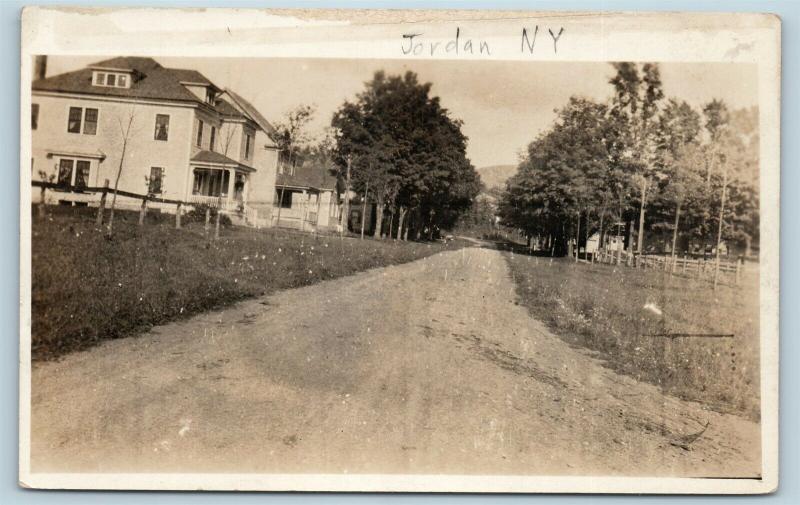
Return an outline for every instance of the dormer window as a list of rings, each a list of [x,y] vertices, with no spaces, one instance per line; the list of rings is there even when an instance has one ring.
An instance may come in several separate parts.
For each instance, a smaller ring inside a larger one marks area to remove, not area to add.
[[[215,94],[214,90],[210,87],[208,87],[206,93],[206,103],[213,105],[215,104]]]
[[[120,72],[98,71],[93,72],[93,86],[124,88],[129,88],[131,79],[129,74]]]

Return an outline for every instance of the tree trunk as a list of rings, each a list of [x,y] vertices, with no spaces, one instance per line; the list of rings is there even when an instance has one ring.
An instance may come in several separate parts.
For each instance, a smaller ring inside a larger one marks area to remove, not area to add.
[[[391,204],[390,206],[390,219],[388,225],[388,231],[387,235],[389,239],[392,239],[392,235],[394,216],[395,213],[394,208]]]
[[[362,207],[361,226],[360,234],[362,241],[364,238],[365,224],[366,212],[368,193],[368,182],[365,187],[365,191],[363,201]]]
[[[396,238],[398,240],[403,240],[403,233],[404,219],[406,211],[405,206],[400,206],[399,209],[398,224],[398,228]]]
[[[343,235],[349,228],[349,220],[350,198],[351,176],[351,159],[348,155],[346,162],[347,164],[345,190],[345,196],[342,214],[341,218],[342,230],[339,235]]]
[[[639,219],[638,233],[637,242],[637,252],[641,255],[643,251],[644,241],[644,231],[645,209],[646,202],[647,184],[647,180],[643,177],[642,181],[641,192],[641,199]]]
[[[716,290],[718,283],[720,263],[720,250],[723,226],[724,222],[724,212],[726,200],[727,182],[727,164],[723,170],[723,185],[721,199],[717,237],[715,265],[714,284],[714,289]]]
[[[676,251],[678,231],[679,227],[679,223],[681,208],[681,203],[680,199],[677,204],[674,226],[672,242],[671,260],[673,265],[672,272],[676,271],[675,270]]]
[[[111,236],[113,232],[113,226],[115,207],[117,195],[118,188],[118,184],[120,179],[124,161],[128,138],[127,140],[127,134],[123,140],[123,142],[119,164],[118,169],[116,176],[113,195],[110,210],[108,226],[108,235]]]
[[[579,210],[577,217],[576,239],[575,248],[575,262],[577,263],[579,259],[579,254],[580,246],[579,248],[580,236],[580,232],[581,228],[580,223],[581,219],[580,218],[580,212]]]
[[[382,239],[382,229],[383,219],[384,203],[380,200],[383,200],[379,197],[376,203],[375,209],[376,215],[376,220],[375,229],[373,235],[375,239]]]

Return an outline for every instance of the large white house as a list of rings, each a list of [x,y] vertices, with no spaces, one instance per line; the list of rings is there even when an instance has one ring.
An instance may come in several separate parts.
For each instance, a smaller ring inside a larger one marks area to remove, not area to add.
[[[231,90],[221,89],[196,70],[165,68],[153,59],[145,57],[118,57],[96,63],[83,69],[37,80],[32,84],[32,169],[34,179],[53,179],[69,186],[101,187],[109,179],[112,189],[121,163],[120,190],[198,204],[203,203],[221,207],[224,211],[241,216],[248,224],[272,226],[276,199],[276,180],[279,156],[275,142],[270,137],[274,128],[249,102]],[[62,201],[90,201],[98,195],[51,191],[47,198]]]

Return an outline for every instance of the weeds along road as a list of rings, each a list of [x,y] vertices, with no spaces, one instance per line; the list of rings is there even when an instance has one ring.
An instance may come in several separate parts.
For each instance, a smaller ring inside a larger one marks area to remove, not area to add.
[[[759,425],[738,417],[719,414],[661,394],[655,387],[613,373],[583,351],[567,346],[515,303],[515,289],[501,251],[469,248],[276,294],[164,326],[137,337],[111,341],[55,362],[35,363],[32,376],[32,471],[166,472],[173,471],[430,473],[754,476],[760,473]],[[685,450],[674,443],[682,437],[699,431],[708,422],[708,430]]]

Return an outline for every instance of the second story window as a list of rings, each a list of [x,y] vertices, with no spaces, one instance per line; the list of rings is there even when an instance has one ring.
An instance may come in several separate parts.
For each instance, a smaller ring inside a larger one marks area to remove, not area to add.
[[[82,116],[83,112],[81,107],[70,107],[69,112],[68,123],[68,127],[67,131],[70,133],[80,133],[81,127]]]
[[[249,160],[251,156],[252,138],[250,134],[246,134],[245,137],[245,147],[244,158]]]
[[[32,130],[36,130],[38,126],[39,108],[39,104],[35,103],[32,103],[31,108],[31,126]]]
[[[215,149],[216,131],[216,127],[212,126],[211,129],[209,143],[209,150],[214,151]]]
[[[67,131],[70,133],[81,133],[81,127],[83,124],[83,134],[94,135],[97,133],[98,120],[99,112],[97,108],[88,108],[84,109],[80,107],[70,107],[68,117],[68,126]]]
[[[202,120],[198,120],[198,124],[196,142],[196,146],[198,147],[202,147],[203,130],[204,124]]]
[[[166,141],[168,140],[168,135],[170,115],[158,114],[157,113],[155,123],[155,129],[154,138],[155,140]]]
[[[83,134],[95,135],[97,133],[98,117],[98,109],[94,108],[85,108],[84,123]]]

